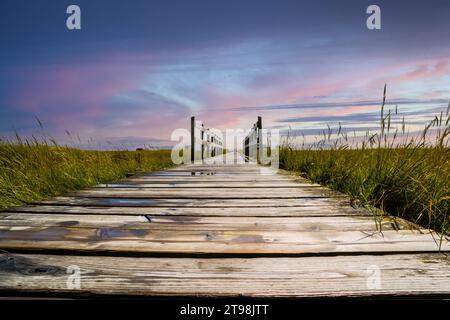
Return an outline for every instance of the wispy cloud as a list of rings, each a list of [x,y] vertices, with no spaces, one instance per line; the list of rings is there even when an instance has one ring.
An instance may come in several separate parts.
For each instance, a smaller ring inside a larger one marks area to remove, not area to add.
[[[276,119],[275,122],[284,123],[311,122],[334,123],[340,122],[349,123],[366,123],[370,124],[380,120],[380,112],[367,112],[365,113],[354,113],[346,115],[336,115],[332,116],[328,115],[324,116],[319,115],[317,116],[297,117]],[[411,111],[403,112],[400,114],[396,115],[393,109],[391,109],[391,117],[401,120],[403,116],[408,118],[412,116],[433,117],[437,114],[441,112],[445,112],[445,108],[434,108],[429,110]],[[384,116],[388,115],[387,114],[388,110],[386,110]]]
[[[352,101],[335,103],[333,102],[326,102],[304,103],[293,104],[275,105],[262,106],[248,107],[240,107],[232,108],[232,110],[239,111],[247,111],[262,110],[266,111],[271,110],[303,109],[312,109],[341,108],[345,107],[366,106],[381,106],[383,100],[368,100]],[[436,104],[440,105],[448,103],[449,99],[399,99],[389,100],[389,98],[386,102],[387,105],[410,105],[419,104],[436,105]]]

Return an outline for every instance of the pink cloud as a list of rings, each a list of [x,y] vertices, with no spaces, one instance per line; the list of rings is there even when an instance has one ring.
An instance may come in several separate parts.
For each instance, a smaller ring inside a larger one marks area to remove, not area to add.
[[[37,112],[47,105],[60,104],[62,109],[66,103],[75,101],[81,105],[97,102],[114,94],[132,88],[138,84],[137,79],[133,79],[126,74],[130,72],[122,66],[98,65],[93,66],[79,65],[69,66],[53,67],[42,70],[38,69],[22,71],[19,71],[16,75],[24,86],[22,89],[22,93],[17,99],[17,107],[24,111]]]
[[[140,83],[144,75],[143,71],[138,72],[136,67],[126,62],[126,57],[116,63],[105,58],[106,62],[33,67],[27,67],[11,70],[11,77],[16,89],[17,94],[12,96],[10,104],[17,109],[38,117],[53,131],[63,131],[67,130],[78,131],[90,129],[86,119],[103,117],[107,115],[108,111],[106,105],[107,101],[116,95],[129,90],[135,89]]]
[[[443,77],[450,75],[450,59],[447,55],[443,57],[439,57],[432,59],[423,59],[406,61],[398,63],[386,65],[378,71],[376,75],[371,82],[371,87],[379,87],[386,83],[391,86],[419,83],[431,80],[438,80]]]

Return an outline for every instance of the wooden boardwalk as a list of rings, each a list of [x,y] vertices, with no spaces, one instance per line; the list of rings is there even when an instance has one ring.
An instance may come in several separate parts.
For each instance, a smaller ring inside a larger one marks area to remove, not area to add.
[[[83,295],[208,296],[239,296],[282,297],[418,295],[450,296],[450,261],[438,248],[439,236],[428,230],[418,228],[400,219],[386,218],[377,225],[370,211],[352,204],[348,197],[300,178],[281,173],[271,174],[269,169],[240,161],[229,165],[185,165],[170,170],[137,176],[109,185],[92,188],[0,213],[0,295],[30,294],[75,296]],[[80,287],[68,286],[74,268],[80,270]],[[444,239],[440,250],[450,252],[450,242]]]

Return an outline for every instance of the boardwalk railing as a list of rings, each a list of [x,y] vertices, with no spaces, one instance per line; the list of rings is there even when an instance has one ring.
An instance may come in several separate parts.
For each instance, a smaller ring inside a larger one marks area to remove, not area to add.
[[[256,123],[254,123],[248,134],[244,139],[243,148],[244,152],[245,162],[249,162],[250,160],[255,161],[258,163],[261,163],[263,149],[262,136],[262,118],[259,116]]]
[[[223,153],[224,147],[223,138],[217,134],[213,132],[213,130],[205,127],[203,121],[196,121],[194,115],[191,118],[191,162],[194,163],[197,157],[196,156],[196,145],[200,145],[201,160],[203,161],[205,158],[212,157],[219,155]]]

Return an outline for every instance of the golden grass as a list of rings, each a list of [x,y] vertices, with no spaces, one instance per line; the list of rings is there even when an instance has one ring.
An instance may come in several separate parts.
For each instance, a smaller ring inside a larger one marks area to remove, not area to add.
[[[450,119],[448,108],[446,116],[442,113],[426,126],[421,136],[415,139],[405,140],[404,123],[401,132],[392,132],[391,123],[392,112],[384,114],[385,92],[381,110],[381,125],[380,132],[372,135],[366,135],[366,139],[356,147],[352,147],[347,136],[338,129],[336,139],[332,139],[332,129],[325,133],[322,139],[308,147],[295,148],[290,140],[280,149],[280,165],[283,169],[294,171],[311,180],[348,194],[359,200],[366,206],[381,209],[373,211],[379,214],[389,213],[409,220],[426,227],[434,229],[444,234],[448,234],[450,230],[450,151],[449,147]],[[435,128],[433,139],[430,143],[430,131]]]
[[[0,140],[0,208],[5,208],[22,204],[61,194],[65,192],[123,178],[129,173],[158,170],[173,166],[170,155],[170,150],[114,151],[89,151],[49,144],[45,141],[40,143],[35,139],[31,142],[22,140],[18,137],[14,142]]]

